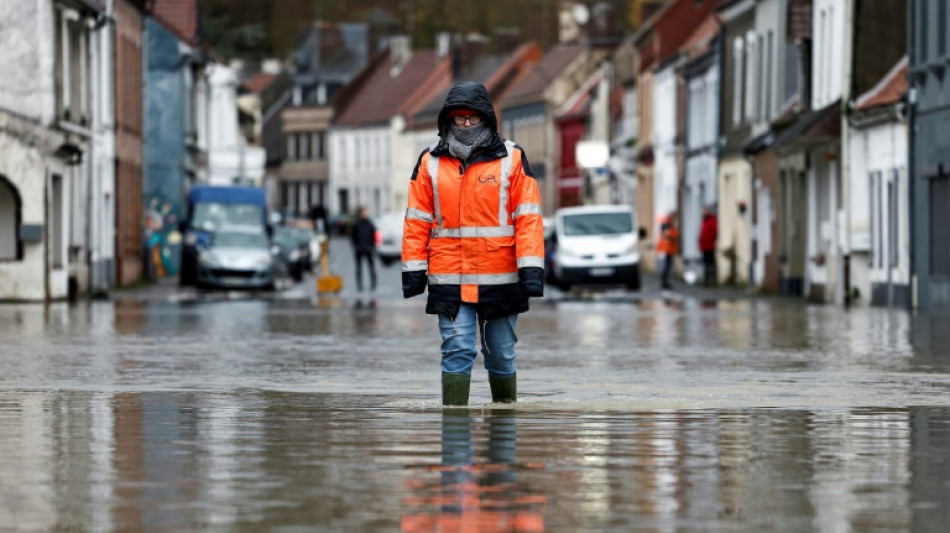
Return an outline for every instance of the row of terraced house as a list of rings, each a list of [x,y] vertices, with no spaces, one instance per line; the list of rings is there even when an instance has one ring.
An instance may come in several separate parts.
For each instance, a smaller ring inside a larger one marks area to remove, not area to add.
[[[304,216],[320,205],[336,218],[365,205],[375,214],[404,210],[408,181],[421,151],[436,140],[436,116],[450,84],[465,79],[483,83],[493,99],[502,134],[524,147],[540,185],[546,216],[560,207],[588,203],[627,203],[636,207],[642,231],[643,269],[653,269],[660,221],[672,213],[682,228],[680,275],[701,269],[697,239],[703,207],[713,207],[720,220],[716,254],[719,282],[840,305],[881,305],[924,310],[950,308],[950,172],[947,128],[950,15],[943,0],[675,0],[640,2],[648,15],[635,33],[597,39],[569,18],[574,2],[560,2],[564,22],[557,44],[547,46],[528,40],[500,42],[479,34],[441,33],[432,49],[417,49],[394,23],[313,23],[291,56],[253,76],[243,76],[196,40],[196,0],[46,0],[20,5],[2,37],[0,96],[0,298],[49,299],[126,284],[144,276],[174,275],[175,224],[186,189],[196,182],[247,182],[265,186],[273,209]],[[604,146],[606,157],[594,164],[577,160],[579,146]],[[24,46],[28,34],[39,36],[39,46]]]
[[[950,189],[946,167],[948,130],[944,119],[950,92],[944,82],[950,29],[946,2],[939,0],[671,0],[655,3],[653,12],[636,32],[613,42],[574,36],[544,51],[531,41],[495,54],[484,53],[484,43],[475,36],[440,35],[435,50],[415,50],[404,37],[395,37],[346,83],[333,87],[317,54],[298,51],[297,64],[264,119],[275,206],[299,213],[318,203],[333,213],[348,213],[360,204],[377,213],[403,209],[407,182],[419,153],[436,139],[435,116],[451,82],[471,79],[485,84],[495,104],[503,135],[523,145],[541,186],[545,213],[581,203],[628,203],[636,207],[643,231],[643,267],[656,268],[654,248],[662,219],[673,213],[682,228],[680,275],[702,268],[697,242],[703,207],[713,207],[720,221],[716,255],[719,282],[840,305],[883,305],[911,309],[950,308]],[[609,158],[584,168],[575,157],[580,143],[607,146]],[[316,25],[314,41],[327,31]]]
[[[37,0],[25,2],[4,2],[0,14],[0,284],[0,300],[44,301],[96,295],[148,278],[174,274],[179,221],[187,188],[194,183],[262,183],[264,178],[264,149],[251,145],[254,109],[240,104],[238,72],[199,42],[198,0]]]

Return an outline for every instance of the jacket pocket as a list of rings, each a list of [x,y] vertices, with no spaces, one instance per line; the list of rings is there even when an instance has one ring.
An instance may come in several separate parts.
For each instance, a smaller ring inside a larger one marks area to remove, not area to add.
[[[485,251],[479,263],[481,273],[508,273],[517,271],[517,264],[515,250],[515,241],[514,237],[485,238]]]

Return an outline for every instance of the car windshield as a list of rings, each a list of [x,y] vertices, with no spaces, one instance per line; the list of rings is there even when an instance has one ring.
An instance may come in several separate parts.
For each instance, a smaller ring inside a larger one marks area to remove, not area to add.
[[[275,227],[273,238],[274,243],[283,248],[292,248],[304,244],[309,243],[310,238],[309,231],[300,229],[285,227]]]
[[[567,215],[563,217],[564,235],[570,236],[610,235],[615,234],[628,233],[632,231],[632,218],[629,213],[619,212],[615,213],[598,213]]]
[[[267,239],[263,233],[231,232],[219,232],[214,235],[213,240],[213,245],[219,247],[255,248],[262,249],[267,249]]]
[[[194,205],[194,209],[192,217],[192,227],[203,230],[212,231],[226,225],[262,225],[263,215],[262,207],[258,205],[242,204],[228,204],[208,202],[203,202]]]

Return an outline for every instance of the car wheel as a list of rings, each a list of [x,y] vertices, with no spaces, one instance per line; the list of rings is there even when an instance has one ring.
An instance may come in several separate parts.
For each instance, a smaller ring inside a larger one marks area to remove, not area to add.
[[[633,272],[630,278],[626,283],[626,288],[632,291],[636,291],[640,290],[641,286],[639,271],[637,267]]]

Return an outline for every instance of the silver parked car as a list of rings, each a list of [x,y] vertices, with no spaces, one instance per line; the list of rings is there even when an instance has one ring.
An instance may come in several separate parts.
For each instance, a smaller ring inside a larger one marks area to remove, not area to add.
[[[201,250],[198,257],[197,282],[200,287],[248,289],[273,289],[275,284],[275,261],[268,236],[259,227],[225,227],[212,234],[208,246]]]
[[[387,213],[375,218],[373,222],[377,230],[378,237],[376,252],[383,264],[387,266],[393,263],[397,263],[401,261],[401,252],[403,233],[404,213],[400,212],[396,213]]]

